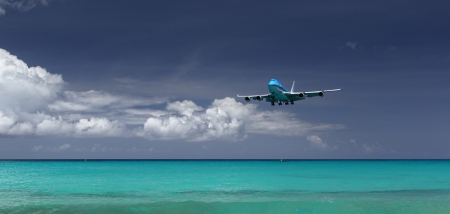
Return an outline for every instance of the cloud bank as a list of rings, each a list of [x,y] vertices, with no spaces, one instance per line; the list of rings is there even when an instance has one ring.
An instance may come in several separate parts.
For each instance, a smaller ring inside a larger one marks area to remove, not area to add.
[[[257,109],[257,105],[241,103],[232,98],[215,99],[210,106],[204,108],[189,100],[170,102],[163,98],[146,98],[111,94],[107,92],[90,90],[82,92],[64,91],[65,83],[61,75],[48,73],[43,67],[29,67],[26,63],[0,48],[0,135],[9,136],[21,136],[25,135],[48,136],[89,137],[140,137],[153,140],[209,141],[213,140],[234,141],[245,139],[250,135],[304,136],[311,132],[345,128],[343,125],[327,124],[313,124],[296,119],[296,115],[281,111],[265,111]],[[324,147],[317,136],[308,140],[317,144],[320,148]],[[166,103],[165,109],[157,109],[154,105],[160,105]],[[67,148],[57,148],[62,150]]]

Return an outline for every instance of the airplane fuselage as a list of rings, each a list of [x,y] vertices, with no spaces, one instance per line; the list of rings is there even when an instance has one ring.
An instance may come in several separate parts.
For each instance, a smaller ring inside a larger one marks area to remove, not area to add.
[[[277,100],[281,101],[285,101],[286,102],[291,100],[283,93],[289,91],[275,79],[271,79],[269,82],[268,87],[269,92],[274,95]]]

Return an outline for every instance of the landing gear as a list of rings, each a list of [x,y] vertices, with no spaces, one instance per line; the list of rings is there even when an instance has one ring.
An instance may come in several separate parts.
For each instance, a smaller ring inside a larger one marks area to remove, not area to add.
[[[278,105],[280,106],[283,105],[284,102],[284,105],[294,105],[294,101],[278,101]],[[275,105],[275,101],[271,101],[271,105],[274,106]]]

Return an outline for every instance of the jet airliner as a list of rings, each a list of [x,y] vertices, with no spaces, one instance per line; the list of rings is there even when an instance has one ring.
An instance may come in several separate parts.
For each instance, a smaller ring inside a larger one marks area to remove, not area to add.
[[[294,81],[290,91],[289,91],[275,79],[271,79],[268,85],[269,93],[270,94],[241,96],[238,93],[237,97],[244,97],[247,102],[251,100],[256,100],[260,101],[264,99],[268,102],[271,102],[272,107],[276,103],[274,102],[278,102],[278,105],[282,105],[284,101],[285,105],[294,105],[294,101],[302,100],[308,97],[314,97],[318,96],[322,97],[326,92],[330,92],[342,90],[343,89],[335,89],[318,91],[302,92],[294,92],[295,81]]]

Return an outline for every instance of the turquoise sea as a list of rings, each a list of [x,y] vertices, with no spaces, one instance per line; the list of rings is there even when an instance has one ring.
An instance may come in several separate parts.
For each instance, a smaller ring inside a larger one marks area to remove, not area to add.
[[[302,160],[232,161],[87,161],[0,161],[0,213],[450,213],[450,161],[430,160],[402,160],[382,161],[342,160],[306,161]]]

